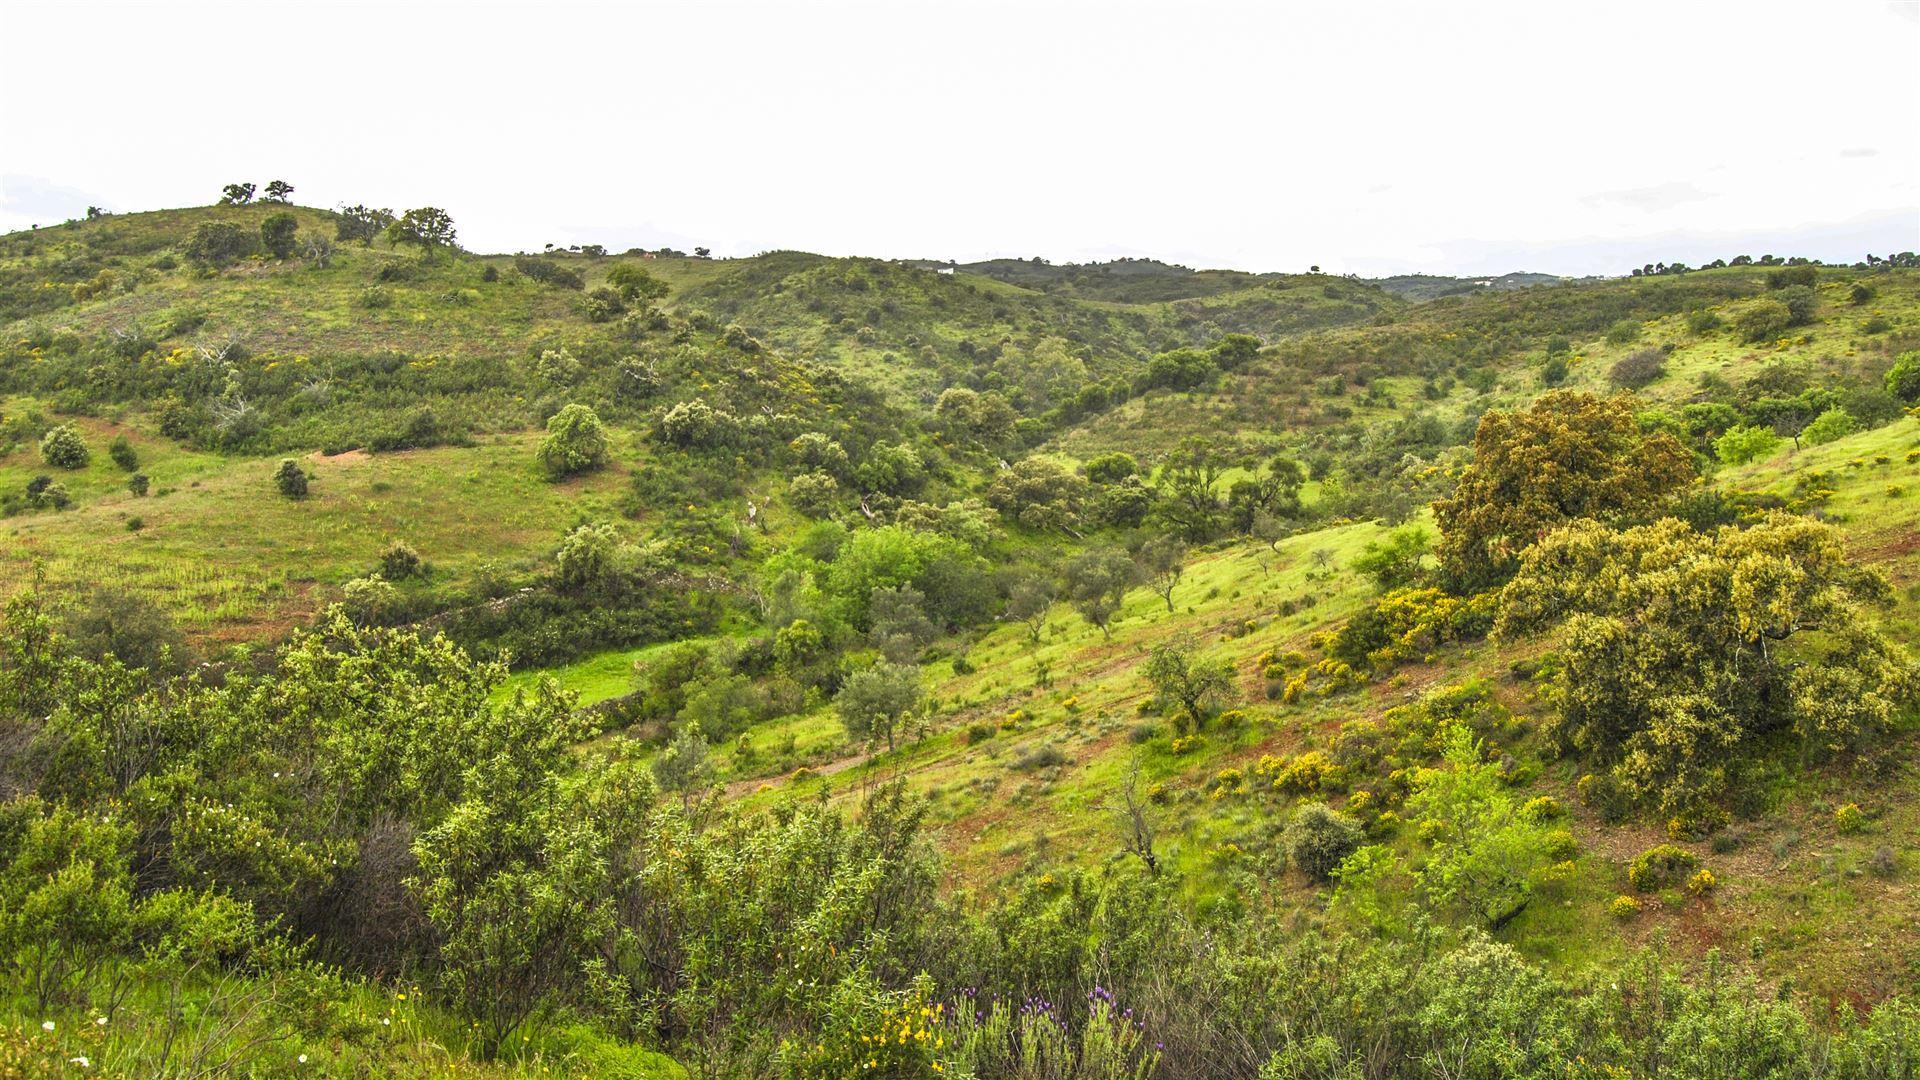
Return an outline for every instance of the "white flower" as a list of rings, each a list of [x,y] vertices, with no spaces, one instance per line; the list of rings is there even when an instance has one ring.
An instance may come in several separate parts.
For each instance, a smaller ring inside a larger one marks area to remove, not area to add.
[[[391,1018],[383,1018],[382,1021],[383,1026],[391,1026]]]
[[[104,1026],[109,1020],[103,1015],[95,1018],[96,1025]]]
[[[54,1021],[50,1020],[45,1020],[41,1026],[44,1032],[52,1032],[56,1029],[56,1025]]]
[[[69,1063],[76,1065],[83,1069],[90,1067],[90,1060],[85,1056],[77,1056],[69,1059]]]
[[[308,1056],[303,1053],[298,1056],[297,1061],[302,1064],[305,1064],[308,1060]]]

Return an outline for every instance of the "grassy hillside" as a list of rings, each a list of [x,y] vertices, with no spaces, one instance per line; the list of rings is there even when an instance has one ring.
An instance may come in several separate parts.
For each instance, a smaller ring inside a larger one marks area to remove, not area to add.
[[[893,1074],[1004,1073],[1001,1051],[1066,1037],[1057,1075],[1344,1075],[1364,1057],[1362,1029],[1453,1037],[1446,965],[1468,964],[1562,1028],[1468,1040],[1632,1057],[1581,1039],[1643,1028],[1571,1019],[1585,1007],[1645,1016],[1623,972],[1671,962],[1670,1014],[1790,1028],[1807,1056],[1874,1046],[1843,1010],[1876,1007],[1894,1046],[1920,969],[1920,710],[1920,271],[1776,264],[1580,282],[1386,280],[1192,270],[1142,259],[1072,268],[1012,260],[961,266],[779,253],[722,261],[663,252],[485,255],[343,239],[337,214],[263,204],[111,216],[0,238],[0,596],[9,602],[0,697],[0,897],[34,912],[87,901],[107,942],[34,986],[13,963],[0,1063],[99,1059],[164,1072],[142,1050],[193,1001],[193,1038],[267,1076],[304,1051],[338,1073],[676,1075],[660,1047],[708,1075],[837,1075],[911,1034],[918,1056]],[[1418,969],[1418,1001],[1355,991],[1380,972]],[[1382,1075],[1419,1074],[1420,1037],[1396,1035]],[[1036,1003],[1086,997],[1091,1017],[1042,1022]],[[1719,649],[1737,656],[1736,677],[1684,682]],[[1625,626],[1612,665],[1579,667],[1611,625]],[[1663,599],[1634,612],[1598,610],[1636,588]],[[106,1026],[103,986],[138,988]],[[16,959],[39,939],[6,923]],[[1314,1015],[1313,1039],[1271,1022]]]

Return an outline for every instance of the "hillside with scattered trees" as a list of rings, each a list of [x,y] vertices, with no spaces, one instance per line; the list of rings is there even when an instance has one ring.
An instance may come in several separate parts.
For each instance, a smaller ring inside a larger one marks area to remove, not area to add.
[[[1025,1077],[1030,1078],[1913,1077],[1920,1053],[1920,271],[1911,252],[1834,266],[1774,255],[1627,268],[1614,278],[1363,278],[1193,269],[1143,259],[1076,265],[573,249],[477,254],[445,209],[303,208],[280,180],[228,185],[214,207],[88,216],[0,239],[0,1075]]]

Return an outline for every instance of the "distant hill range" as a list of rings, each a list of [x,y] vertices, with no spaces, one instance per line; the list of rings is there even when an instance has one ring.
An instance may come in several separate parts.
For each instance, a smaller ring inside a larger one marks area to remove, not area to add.
[[[975,274],[1034,290],[1088,299],[1130,303],[1157,302],[1197,298],[1262,287],[1294,288],[1315,278],[1333,278],[1337,275],[1262,273],[1233,270],[1201,270],[1157,260],[1131,258],[1081,264],[1054,264],[1043,260],[1002,258],[969,263],[915,261],[913,266]],[[1465,277],[1411,274],[1379,278],[1348,278],[1376,286],[1403,299],[1418,301],[1482,291],[1508,290],[1573,280],[1550,274],[1515,272],[1489,277]]]

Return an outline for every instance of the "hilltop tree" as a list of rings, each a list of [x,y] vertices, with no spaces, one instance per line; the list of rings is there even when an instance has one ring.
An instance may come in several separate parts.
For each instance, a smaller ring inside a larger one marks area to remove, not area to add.
[[[1125,594],[1134,583],[1136,570],[1134,563],[1122,550],[1109,547],[1099,547],[1084,552],[1069,563],[1066,572],[1068,596],[1077,612],[1090,624],[1098,627],[1106,638],[1111,638],[1111,621],[1122,605]]]
[[[921,702],[923,697],[920,670],[912,665],[883,662],[856,672],[847,678],[835,700],[835,706],[849,734],[872,741],[884,740],[889,751],[894,750],[899,725]]]
[[[1847,561],[1839,532],[1825,523],[1778,513],[1756,526],[1699,533],[1672,518],[1620,532],[1587,520],[1552,533],[1529,552],[1505,592],[1495,635],[1509,640],[1554,626],[1565,635],[1558,681],[1558,735],[1571,747],[1611,767],[1613,778],[1630,795],[1675,813],[1726,791],[1734,759],[1776,733],[1791,732],[1812,755],[1838,752],[1880,732],[1920,690],[1920,676],[1902,649],[1864,618],[1864,608],[1890,595],[1884,579]]]
[[[254,183],[230,183],[224,187],[220,201],[221,205],[228,205],[239,206],[248,204],[253,200],[256,189]]]
[[[276,179],[268,183],[264,190],[264,200],[284,204],[290,202],[290,197],[295,189],[293,185],[283,180]]]
[[[1442,538],[1438,551],[1445,580],[1455,590],[1474,591],[1503,583],[1517,568],[1523,552],[1549,530],[1581,518],[1617,521],[1651,515],[1663,502],[1695,477],[1692,457],[1679,441],[1665,431],[1643,432],[1637,423],[1628,396],[1604,398],[1576,391],[1550,391],[1525,410],[1488,412],[1480,421],[1475,433],[1473,463],[1463,472],[1451,495],[1433,503]]]
[[[601,468],[605,464],[608,448],[606,433],[597,415],[590,406],[574,403],[565,406],[550,418],[547,426],[548,434],[539,447],[538,458],[550,477],[556,480]]]
[[[421,247],[424,259],[431,260],[438,248],[454,246],[457,236],[452,218],[446,211],[433,207],[423,207],[407,211],[389,225],[386,231],[390,240],[397,245],[404,244]]]
[[[336,238],[341,241],[359,241],[364,248],[396,222],[392,210],[372,208],[361,204],[340,209],[336,225]]]

